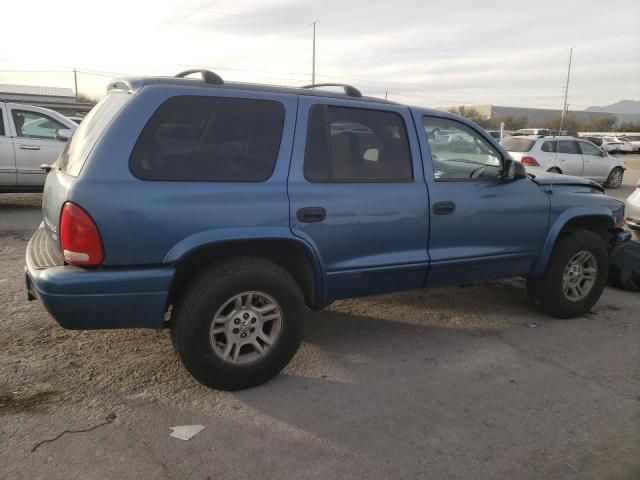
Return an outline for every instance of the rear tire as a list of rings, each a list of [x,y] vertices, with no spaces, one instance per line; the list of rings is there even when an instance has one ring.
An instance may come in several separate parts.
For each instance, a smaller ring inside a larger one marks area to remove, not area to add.
[[[208,268],[188,285],[178,299],[172,312],[171,333],[176,351],[186,369],[201,383],[209,387],[224,390],[238,390],[262,384],[277,375],[289,362],[296,352],[301,342],[303,331],[304,301],[299,287],[287,271],[267,260],[256,258],[230,260]]]
[[[527,293],[536,307],[548,314],[558,318],[571,318],[579,316],[589,311],[599,299],[606,285],[608,273],[608,254],[605,242],[599,235],[587,230],[575,230],[557,241],[545,273],[541,278],[527,278]],[[580,295],[576,292],[581,292],[584,296]]]
[[[624,174],[624,170],[619,167],[615,167],[610,173],[605,184],[606,188],[614,189],[619,188],[622,183]]]

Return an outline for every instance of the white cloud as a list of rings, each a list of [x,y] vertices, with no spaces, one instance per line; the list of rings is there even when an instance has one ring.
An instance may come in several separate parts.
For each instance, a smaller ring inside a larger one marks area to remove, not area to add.
[[[640,5],[637,1],[610,0],[605,10],[616,15],[603,17],[601,1],[536,1],[534,7],[507,1],[445,1],[331,0],[308,2],[238,0],[232,3],[132,0],[124,4],[107,4],[95,0],[69,1],[31,0],[27,2],[11,2],[3,6],[3,19],[22,19],[3,23],[3,38],[12,40],[11,47],[0,51],[0,70],[62,70],[66,72],[32,73],[0,72],[0,82],[73,87],[72,67],[79,67],[79,90],[92,94],[102,93],[108,78],[97,74],[103,72],[134,74],[173,74],[191,64],[217,68],[224,78],[246,81],[298,85],[309,82],[311,69],[311,21],[318,20],[317,80],[351,82],[368,94],[383,95],[386,90],[394,100],[423,105],[475,103],[548,107],[560,106],[569,46],[576,46],[569,103],[575,108],[640,97],[640,31],[637,27]]]

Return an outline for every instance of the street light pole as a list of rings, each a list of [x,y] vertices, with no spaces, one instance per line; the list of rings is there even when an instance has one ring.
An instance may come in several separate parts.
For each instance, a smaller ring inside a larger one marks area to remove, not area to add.
[[[568,103],[567,105],[568,93],[569,89],[570,75],[572,60],[572,56],[573,46],[570,50],[570,54],[569,61],[568,70],[565,88],[564,102],[561,117],[560,128],[561,132],[567,112]]]
[[[75,94],[76,102],[78,99],[78,95],[77,76],[77,71],[74,67],[73,71],[74,77]]]
[[[312,84],[315,85],[315,80],[316,58],[316,26],[317,20],[316,20],[312,22],[313,28],[313,42],[312,63]]]

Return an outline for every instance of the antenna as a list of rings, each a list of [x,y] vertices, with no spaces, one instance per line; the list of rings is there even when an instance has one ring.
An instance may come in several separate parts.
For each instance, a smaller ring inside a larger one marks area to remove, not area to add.
[[[562,135],[562,131],[564,124],[565,117],[567,113],[568,102],[567,104],[568,96],[569,86],[572,61],[572,52],[575,47],[571,47],[570,50],[569,61],[564,95],[563,108],[561,113],[560,126],[559,124],[558,136]],[[557,171],[557,160],[560,140],[554,140],[555,146],[555,151],[553,173],[553,179]]]

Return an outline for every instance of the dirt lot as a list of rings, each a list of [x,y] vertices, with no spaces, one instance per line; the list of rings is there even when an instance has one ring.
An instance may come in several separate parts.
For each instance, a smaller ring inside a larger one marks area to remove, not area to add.
[[[0,206],[0,479],[118,479],[297,478],[572,479],[640,479],[640,294],[608,288],[592,313],[576,320],[558,321],[539,314],[528,304],[521,281],[398,294],[337,303],[324,312],[307,315],[305,343],[286,372],[264,386],[233,394],[209,390],[196,383],[178,364],[167,331],[62,331],[37,302],[27,302],[23,284],[23,256],[27,241],[40,220],[40,195],[1,195]],[[171,425],[204,424],[205,430],[187,442],[168,437]],[[36,443],[70,429],[84,429],[99,423],[113,410],[117,415],[115,421],[85,433],[70,433],[31,452]],[[627,156],[630,168],[623,188],[614,194],[625,197],[640,174],[640,156]]]

